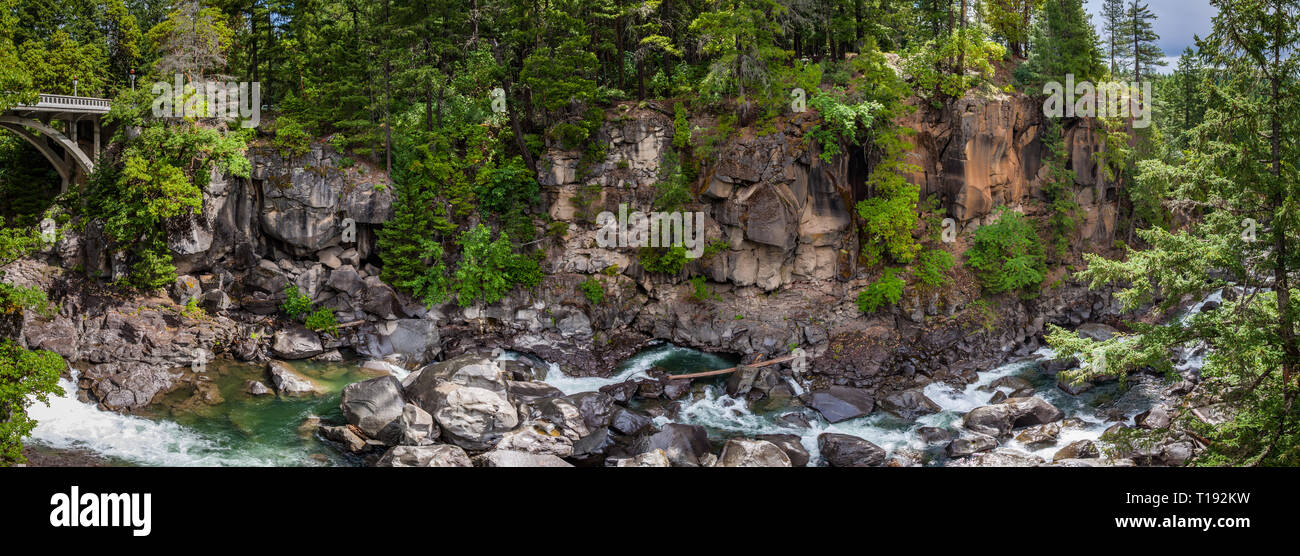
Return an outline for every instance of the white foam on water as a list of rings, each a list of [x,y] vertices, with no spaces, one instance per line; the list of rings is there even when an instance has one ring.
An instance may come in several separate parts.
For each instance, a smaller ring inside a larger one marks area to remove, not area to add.
[[[61,379],[60,384],[66,395],[50,399],[49,407],[38,402],[29,408],[29,415],[37,421],[30,441],[52,448],[86,450],[108,457],[142,465],[173,466],[270,466],[287,462],[248,456],[229,446],[223,445],[177,423],[99,410],[95,406],[75,399],[77,389],[74,380]]]
[[[544,382],[558,389],[566,395],[595,391],[605,385],[621,383],[634,378],[648,378],[648,371],[674,355],[683,354],[699,354],[697,350],[669,344],[662,344],[632,356],[619,365],[615,373],[609,377],[575,377],[564,374],[556,363],[547,362],[548,372]],[[502,360],[515,360],[522,356],[516,352],[506,351],[497,359]]]

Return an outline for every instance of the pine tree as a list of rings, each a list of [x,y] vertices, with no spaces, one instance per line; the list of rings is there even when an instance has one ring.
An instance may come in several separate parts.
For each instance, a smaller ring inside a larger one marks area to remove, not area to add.
[[[1048,82],[1065,82],[1067,75],[1073,75],[1076,81],[1099,81],[1105,73],[1105,69],[1097,35],[1088,15],[1083,9],[1082,0],[1047,0],[1042,11],[1042,15],[1035,22],[1031,38],[1031,52],[1029,58],[1016,72],[1017,79],[1020,83],[1037,85]]]
[[[1132,47],[1128,39],[1130,34],[1127,30],[1127,19],[1125,15],[1124,0],[1103,0],[1101,15],[1102,25],[1107,53],[1109,57],[1112,78],[1118,77],[1123,69],[1127,67],[1125,60],[1131,55]]]
[[[1151,12],[1148,4],[1142,4],[1137,0],[1131,0],[1129,4],[1125,9],[1125,23],[1124,30],[1126,31],[1133,64],[1133,81],[1141,83],[1142,71],[1145,67],[1149,73],[1152,66],[1166,66],[1167,64],[1163,59],[1164,53],[1156,44],[1160,37],[1153,31],[1153,23],[1156,18],[1155,14]]]

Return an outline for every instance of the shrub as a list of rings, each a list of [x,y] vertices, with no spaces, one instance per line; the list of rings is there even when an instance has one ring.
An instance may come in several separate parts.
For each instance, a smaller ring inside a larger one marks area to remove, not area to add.
[[[285,300],[279,307],[282,312],[291,319],[298,320],[302,320],[303,316],[311,311],[312,305],[310,297],[300,293],[299,288],[295,285],[287,285],[284,291],[285,296]]]
[[[1025,295],[1034,296],[1046,275],[1046,266],[1044,248],[1037,233],[1028,219],[1019,213],[1003,209],[995,223],[981,227],[975,233],[973,246],[967,253],[967,265],[975,271],[985,291],[995,294],[1022,289]]]
[[[873,313],[886,304],[896,304],[901,298],[905,285],[905,281],[897,275],[897,269],[890,268],[885,270],[883,277],[869,285],[866,289],[859,293],[857,301],[860,310],[865,313]]]
[[[338,324],[333,309],[322,307],[312,312],[305,320],[305,326],[311,330],[321,332],[327,332],[331,334],[337,335],[338,331]]]
[[[689,279],[692,286],[692,293],[689,299],[702,303],[710,299],[717,300],[721,299],[707,284],[707,279],[703,276],[696,276]]]
[[[305,155],[310,149],[312,135],[297,121],[287,116],[280,116],[275,123],[275,133],[272,143],[284,157]]]
[[[593,277],[586,280],[579,284],[579,289],[592,305],[599,305],[605,300],[605,292],[600,282]]]
[[[639,259],[642,266],[646,271],[672,275],[678,274],[684,267],[687,261],[686,252],[684,246],[674,246],[668,249],[656,248],[644,248],[640,250]]]
[[[917,257],[913,275],[924,284],[933,287],[941,287],[951,282],[946,273],[953,267],[954,259],[951,253],[941,249],[932,248],[922,251]]]

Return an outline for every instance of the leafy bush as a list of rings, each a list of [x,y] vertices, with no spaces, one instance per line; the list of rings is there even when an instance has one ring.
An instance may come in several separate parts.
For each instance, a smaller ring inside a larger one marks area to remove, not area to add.
[[[908,182],[903,175],[916,167],[904,162],[908,144],[903,138],[904,130],[898,129],[877,139],[877,145],[885,149],[885,155],[868,176],[867,187],[876,192],[876,196],[860,201],[855,207],[862,221],[864,237],[862,251],[868,266],[874,266],[886,257],[899,264],[909,264],[922,247],[911,237],[918,224],[919,187]]]
[[[311,330],[321,332],[327,332],[331,334],[337,335],[338,331],[338,324],[333,309],[323,307],[315,310],[305,319],[305,326]]]
[[[831,94],[817,89],[809,100],[809,105],[817,110],[823,121],[810,131],[808,137],[818,142],[821,147],[820,159],[829,164],[841,151],[841,144],[846,143],[856,145],[860,144],[859,128],[871,128],[877,114],[883,107],[880,103],[872,101],[864,101],[854,104],[846,101],[842,90],[836,89]]]
[[[967,265],[975,271],[985,291],[995,294],[1021,289],[1026,295],[1034,295],[1045,278],[1046,270],[1044,248],[1039,237],[1030,221],[1019,213],[1003,209],[1000,213],[997,221],[976,230],[972,247],[967,253]]]
[[[913,271],[913,275],[924,284],[933,287],[942,287],[951,281],[946,274],[954,264],[953,255],[945,250],[933,248],[922,251],[917,257]]]
[[[297,285],[286,285],[284,292],[286,298],[279,308],[288,317],[295,320],[302,320],[303,316],[310,312],[312,307],[312,303],[310,297],[304,294],[301,294]]]
[[[687,261],[686,252],[684,246],[674,246],[666,249],[660,248],[642,248],[639,253],[639,260],[641,265],[646,271],[664,274],[673,275],[680,273]]]
[[[688,297],[692,300],[702,303],[710,299],[717,300],[721,299],[707,284],[707,279],[703,276],[695,276],[689,280],[692,287],[692,294]]]
[[[600,282],[593,277],[586,280],[579,284],[579,289],[592,305],[599,305],[605,300],[605,292]]]
[[[896,269],[890,268],[885,270],[883,277],[869,285],[866,289],[859,293],[857,300],[858,308],[864,313],[873,313],[886,304],[896,304],[901,298],[906,284],[904,280],[899,277]]]
[[[280,116],[275,123],[275,132],[272,143],[279,151],[283,157],[306,155],[310,148],[313,135],[306,130],[302,124],[288,116]]]
[[[495,241],[489,228],[480,224],[461,235],[458,242],[462,248],[462,259],[454,274],[455,282],[454,288],[458,304],[468,306],[476,302],[495,303],[517,286],[534,287],[541,281],[542,273],[537,260],[520,253],[515,253],[508,234],[503,231]]]
[[[674,118],[673,125],[674,129],[673,144],[677,149],[684,149],[690,146],[692,137],[692,133],[687,112],[683,103],[679,102],[674,104]]]

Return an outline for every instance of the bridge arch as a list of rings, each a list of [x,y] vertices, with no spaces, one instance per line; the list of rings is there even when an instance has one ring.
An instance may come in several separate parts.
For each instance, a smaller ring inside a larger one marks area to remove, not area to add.
[[[0,119],[0,123],[11,129],[15,126],[34,129],[62,146],[71,156],[73,160],[83,171],[87,175],[91,174],[94,168],[94,162],[76,143],[61,132],[45,123],[38,120],[7,115],[2,115]],[[23,137],[31,143],[30,131]]]
[[[58,173],[64,184],[70,183],[73,178],[73,169],[69,167],[63,157],[53,150],[46,141],[32,133],[25,127],[12,123],[0,122],[0,129],[9,130],[33,146],[48,160]]]

